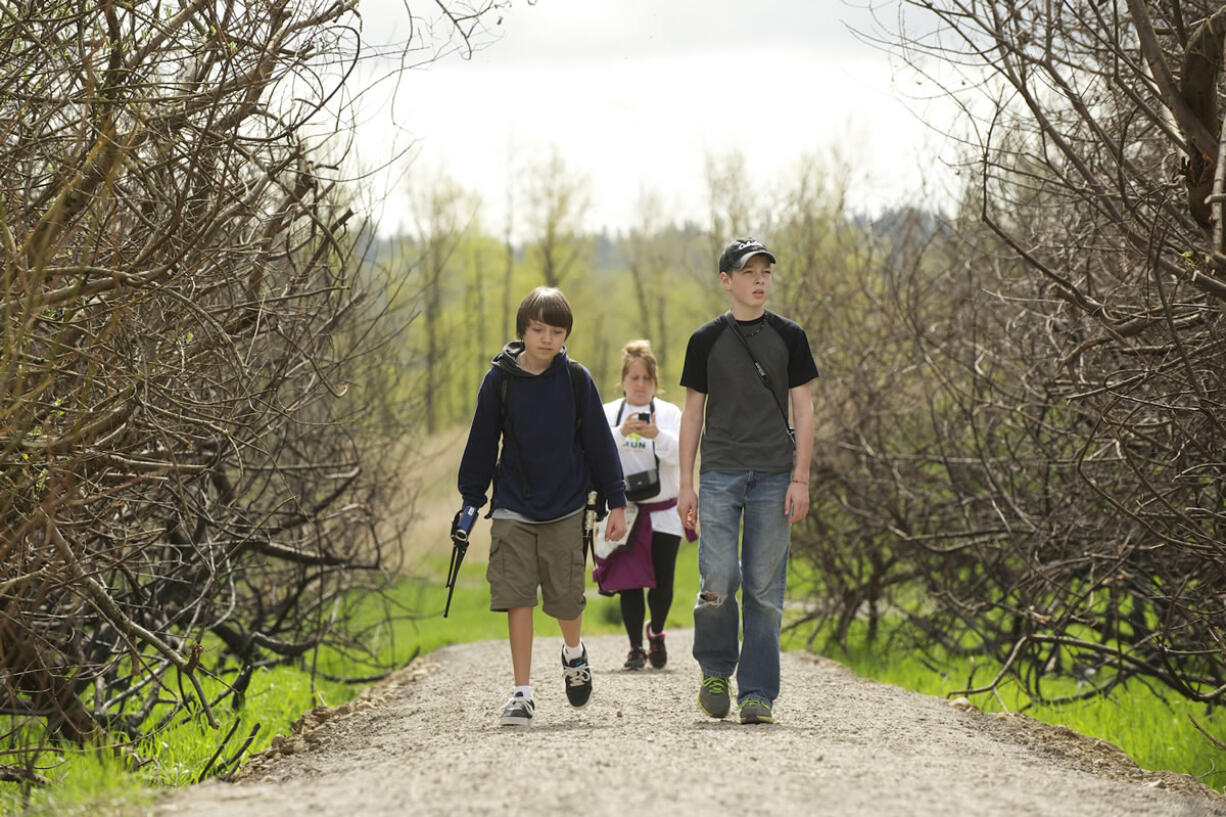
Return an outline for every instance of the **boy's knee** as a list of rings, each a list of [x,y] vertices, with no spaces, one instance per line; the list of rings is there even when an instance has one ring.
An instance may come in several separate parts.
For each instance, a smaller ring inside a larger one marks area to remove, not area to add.
[[[716,569],[708,571],[702,578],[698,594],[698,605],[715,607],[723,605],[725,601],[735,596],[740,586],[740,576],[734,571],[729,571]]]

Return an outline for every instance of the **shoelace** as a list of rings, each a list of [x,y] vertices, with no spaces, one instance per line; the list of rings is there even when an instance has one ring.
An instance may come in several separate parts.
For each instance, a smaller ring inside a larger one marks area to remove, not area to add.
[[[703,679],[702,684],[707,690],[713,694],[718,694],[727,693],[729,686],[728,679],[715,676]]]
[[[505,708],[507,710],[524,710],[531,714],[534,712],[534,699],[516,695],[510,698]]]
[[[564,668],[564,673],[568,686],[582,686],[590,682],[590,665],[586,664],[578,667],[568,666]]]

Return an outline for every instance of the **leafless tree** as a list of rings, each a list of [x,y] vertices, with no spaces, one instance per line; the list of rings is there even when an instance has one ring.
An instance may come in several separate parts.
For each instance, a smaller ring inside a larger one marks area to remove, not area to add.
[[[584,222],[590,209],[590,183],[585,176],[568,166],[555,146],[547,158],[530,168],[527,177],[527,222],[530,234],[525,244],[525,254],[531,262],[539,267],[545,286],[560,287],[567,283],[575,272],[582,271],[587,262],[591,241],[587,236]]]
[[[659,193],[644,191],[640,196],[637,209],[640,215],[639,223],[631,228],[625,239],[626,259],[637,307],[632,325],[633,331],[650,340],[661,367],[667,367],[673,356],[677,319],[670,307],[669,293],[675,290],[680,279],[688,275],[685,263],[693,242],[674,225],[668,224],[664,205]]]
[[[139,737],[151,715],[166,723],[187,707],[213,725],[218,697],[206,695],[200,678],[214,675],[238,704],[256,667],[301,660],[324,644],[356,657],[369,643],[348,618],[356,588],[382,585],[397,548],[373,531],[393,489],[383,429],[352,396],[387,336],[383,305],[363,292],[380,285],[360,263],[360,232],[330,171],[304,142],[304,128],[331,102],[359,55],[352,2],[155,2],[52,4],[15,0],[0,11],[0,241],[3,245],[3,346],[0,350],[0,447],[0,706],[11,728],[0,754],[6,777],[31,779],[43,746],[28,735],[79,742],[103,732]],[[491,3],[447,10],[455,29],[464,35]]]
[[[415,187],[412,199],[412,213],[422,282],[422,315],[425,326],[425,345],[424,354],[425,378],[421,388],[427,432],[433,434],[444,418],[438,404],[443,395],[443,382],[455,368],[457,361],[448,360],[447,349],[455,344],[456,337],[448,338],[447,328],[441,324],[444,318],[444,297],[449,278],[457,277],[461,267],[456,258],[465,236],[471,234],[478,207],[475,199],[450,178],[440,176]],[[461,327],[452,327],[453,333]]]
[[[837,486],[841,505],[829,514],[842,532],[887,542],[899,575],[911,575],[924,593],[896,593],[887,602],[911,621],[920,643],[993,654],[1040,699],[1045,678],[1062,671],[1093,681],[1082,694],[1097,695],[1137,676],[1196,700],[1219,703],[1226,694],[1226,497],[1223,493],[1226,348],[1223,343],[1226,257],[1222,252],[1223,163],[1220,136],[1221,9],[1198,3],[921,1],[905,3],[898,52],[963,105],[973,183],[952,223],[878,265],[888,299],[878,299],[910,337],[887,333],[891,348],[876,377],[911,372],[892,391],[893,428],[874,417],[831,429],[834,450],[818,466]],[[878,566],[853,556],[847,586],[870,597]],[[853,401],[858,411],[873,404],[868,393]],[[852,616],[866,609],[853,598]]]

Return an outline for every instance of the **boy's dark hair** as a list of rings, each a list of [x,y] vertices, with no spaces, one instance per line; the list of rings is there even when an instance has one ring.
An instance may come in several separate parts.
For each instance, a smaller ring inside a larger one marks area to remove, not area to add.
[[[565,328],[568,337],[573,327],[573,315],[569,302],[559,289],[550,287],[537,287],[524,298],[519,307],[516,320],[516,336],[522,340],[530,320],[538,320],[551,326]]]

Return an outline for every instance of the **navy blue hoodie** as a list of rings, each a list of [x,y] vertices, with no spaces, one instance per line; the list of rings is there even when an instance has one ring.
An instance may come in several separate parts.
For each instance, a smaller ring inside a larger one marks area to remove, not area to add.
[[[468,440],[460,465],[458,485],[464,504],[483,507],[491,480],[496,476],[492,508],[511,510],[537,522],[556,519],[581,509],[592,486],[606,497],[609,508],[626,504],[620,458],[604,413],[599,393],[586,369],[582,369],[586,384],[580,406],[584,419],[576,434],[575,392],[565,349],[554,358],[549,368],[537,376],[520,368],[519,357],[524,347],[522,341],[512,341],[494,358],[480,388]],[[504,444],[500,460],[498,451],[501,428],[498,379],[508,377],[506,430],[516,438],[514,444]]]

